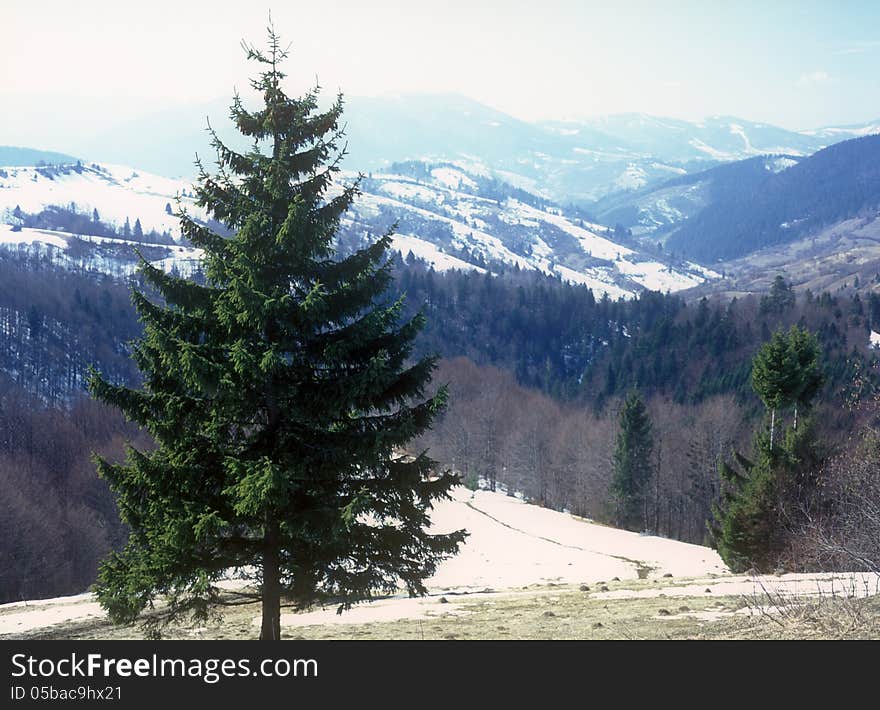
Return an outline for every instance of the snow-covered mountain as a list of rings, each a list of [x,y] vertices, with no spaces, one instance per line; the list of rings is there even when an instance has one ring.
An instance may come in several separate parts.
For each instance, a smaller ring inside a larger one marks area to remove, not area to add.
[[[488,173],[473,172],[454,164],[407,163],[396,165],[396,172],[370,173],[362,183],[362,193],[341,226],[341,246],[355,247],[398,222],[393,246],[405,257],[423,258],[439,270],[451,268],[491,271],[514,265],[590,286],[598,296],[606,292],[611,298],[630,297],[645,289],[676,291],[698,285],[716,274],[690,262],[670,264],[626,242],[626,235],[586,220],[584,215],[499,181]],[[78,268],[91,259],[91,268],[125,274],[135,265],[133,246],[165,232],[179,240],[173,209],[177,199],[192,215],[204,220],[205,214],[194,204],[190,182],[165,178],[127,167],[93,163],[51,167],[8,167],[0,169],[0,212],[8,226],[0,234],[0,242],[8,247],[41,249]],[[167,268],[191,269],[198,251],[154,239],[152,258]],[[77,229],[57,225],[37,230],[28,219],[50,207],[78,217]],[[116,229],[113,235],[81,226],[91,218]],[[125,222],[139,225],[139,234],[123,232]],[[354,173],[344,173],[343,181],[355,179]],[[91,232],[102,236],[76,237]],[[16,232],[11,225],[26,227]]]
[[[413,94],[388,97],[346,97],[345,119],[349,153],[345,166],[352,170],[387,170],[392,163],[407,160],[468,163],[505,181],[559,202],[593,201],[620,190],[636,190],[682,174],[698,171],[721,162],[738,160],[766,153],[808,155],[828,145],[872,129],[873,124],[797,132],[735,117],[713,117],[697,122],[635,114],[622,114],[568,121],[527,122],[460,95]],[[219,100],[204,104],[178,107],[130,121],[84,139],[70,150],[97,160],[135,165],[160,175],[192,175],[194,155],[212,156],[205,128],[207,116],[225,142],[235,147],[236,134],[228,119],[228,100]]]
[[[764,154],[808,155],[827,145],[829,137],[796,132],[770,125],[728,116],[713,116],[698,122],[694,122],[635,113],[596,117],[574,122],[561,122],[545,124],[548,128],[576,136],[585,132],[591,140],[598,131],[612,140],[611,145],[625,146],[636,155],[640,153],[670,164],[686,164],[692,161],[733,161]]]
[[[670,231],[686,220],[694,216],[714,202],[729,194],[742,194],[758,188],[767,177],[792,167],[804,158],[792,155],[761,155],[742,160],[718,165],[703,171],[686,174],[630,191],[612,193],[591,206],[591,211],[598,219],[609,224],[619,224],[628,229],[637,237],[664,243]]]
[[[806,135],[824,140],[830,143],[853,138],[880,134],[880,118],[875,120],[860,124],[852,124],[836,126],[830,126],[812,130],[807,130],[802,132]]]

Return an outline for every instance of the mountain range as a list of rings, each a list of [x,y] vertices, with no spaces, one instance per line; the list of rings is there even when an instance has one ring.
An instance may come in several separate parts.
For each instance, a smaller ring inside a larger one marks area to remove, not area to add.
[[[880,120],[852,126],[827,127],[799,132],[734,117],[711,117],[698,123],[639,114],[624,114],[570,121],[527,122],[457,94],[412,94],[393,97],[347,97],[345,115],[348,153],[345,165],[349,170],[386,170],[392,163],[408,160],[431,162],[455,162],[475,171],[489,172],[500,179],[557,202],[592,202],[616,191],[638,189],[721,163],[771,153],[808,155],[832,143],[880,131]],[[193,160],[196,154],[210,161],[213,155],[205,129],[209,120],[225,142],[241,146],[228,118],[229,102],[225,99],[198,105],[186,105],[152,114],[83,136],[65,149],[90,160],[128,165],[161,175],[188,178],[194,174]]]
[[[672,262],[629,241],[628,235],[589,221],[588,216],[572,207],[566,208],[511,186],[487,174],[471,173],[454,164],[395,163],[391,171],[364,175],[360,195],[340,227],[339,249],[354,249],[397,224],[393,245],[403,258],[419,258],[440,271],[451,268],[497,272],[510,268],[534,270],[571,282],[590,285],[597,297],[606,294],[613,299],[631,297],[645,289],[673,292],[698,285],[717,274],[685,260]],[[207,221],[207,216],[195,203],[190,182],[170,179],[123,166],[94,163],[35,167],[7,167],[0,169],[0,213],[7,224],[0,234],[0,243],[8,248],[33,249],[64,265],[119,275],[130,273],[136,262],[133,246],[151,246],[151,259],[169,269],[190,270],[199,254],[180,241],[174,209],[178,203],[195,217]],[[334,189],[357,178],[355,173],[344,173]]]
[[[398,222],[394,245],[402,256],[423,259],[437,269],[485,270],[532,269],[572,282],[582,283],[611,298],[630,297],[642,290],[678,291],[716,281],[720,271],[732,275],[752,253],[814,239],[819,232],[838,236],[821,242],[831,246],[853,229],[869,234],[880,210],[880,122],[796,132],[731,117],[713,117],[697,123],[638,114],[625,114],[574,121],[527,123],[460,96],[417,96],[350,100],[346,114],[348,147],[341,182],[351,182],[362,171],[362,195],[342,226],[340,247],[353,248]],[[187,161],[208,140],[190,106],[126,124],[100,136],[87,154],[90,162],[77,161],[69,155],[24,148],[0,148],[0,206],[7,224],[25,228],[19,232],[3,231],[6,245],[38,244],[80,268],[91,263],[111,273],[126,274],[135,266],[132,249],[113,246],[114,239],[128,244],[136,221],[142,244],[153,231],[153,256],[169,268],[191,269],[197,254],[170,238],[176,233],[175,200],[206,220],[195,204]],[[212,122],[223,140],[238,146],[227,121]],[[197,109],[209,115],[222,111],[219,103]],[[83,214],[105,225],[94,231]],[[90,237],[90,246],[84,250],[76,237]],[[797,246],[792,254],[817,254]],[[12,219],[16,207],[25,217]],[[209,164],[211,152],[199,153]]]

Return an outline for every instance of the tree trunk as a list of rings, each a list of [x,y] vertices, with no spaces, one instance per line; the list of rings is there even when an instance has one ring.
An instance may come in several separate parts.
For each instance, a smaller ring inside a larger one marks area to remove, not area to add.
[[[771,411],[771,421],[770,444],[770,448],[772,452],[774,439],[775,417],[775,407]]]
[[[260,640],[280,640],[280,598],[281,594],[279,552],[279,534],[277,522],[268,522],[264,541],[265,547],[263,558],[262,613]]]
[[[798,408],[797,403],[795,403],[794,410],[794,430],[797,431],[798,421]]]

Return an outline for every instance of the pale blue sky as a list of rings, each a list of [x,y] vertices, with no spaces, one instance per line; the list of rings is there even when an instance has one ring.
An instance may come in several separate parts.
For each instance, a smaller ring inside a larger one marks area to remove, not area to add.
[[[691,119],[724,113],[797,129],[880,118],[880,2],[689,1],[475,0],[355,2],[351,0],[281,1],[272,10],[277,31],[293,44],[290,86],[297,91],[318,77],[326,89],[354,95],[417,92],[458,92],[525,119],[563,118],[631,111]],[[96,122],[109,123],[172,104],[228,97],[234,85],[243,88],[251,70],[238,45],[241,38],[261,43],[270,3],[218,0],[129,2],[97,0],[1,0],[0,25],[4,27],[0,90],[5,116],[0,119],[0,144],[29,142],[52,121],[56,129],[60,114],[38,115],[49,103],[75,107],[66,117],[69,132]]]

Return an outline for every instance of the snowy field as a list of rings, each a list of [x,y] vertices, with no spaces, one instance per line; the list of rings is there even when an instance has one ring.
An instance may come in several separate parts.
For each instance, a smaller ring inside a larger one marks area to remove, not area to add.
[[[473,492],[460,487],[454,490],[454,499],[438,503],[433,514],[434,530],[439,533],[464,528],[471,534],[459,554],[443,563],[427,584],[431,595],[455,595],[516,589],[529,585],[593,582],[614,578],[637,579],[640,572],[651,576],[721,574],[727,570],[715,552],[707,548],[623,531],[585,522],[569,515],[527,504],[516,498],[486,491]],[[0,605],[0,635],[21,633],[68,621],[102,617],[103,613],[90,593],[77,596]],[[284,615],[286,624],[351,622],[407,617],[421,614],[426,604],[436,601],[400,597],[358,606],[338,617],[331,608],[299,615]],[[454,611],[453,603],[446,610]]]
[[[472,613],[473,603],[500,604],[515,600],[558,594],[567,585],[589,585],[594,599],[619,600],[664,597],[681,599],[767,596],[797,598],[829,596],[862,597],[880,593],[880,576],[865,574],[824,573],[753,576],[731,575],[717,554],[709,548],[615,529],[526,503],[501,493],[456,488],[452,499],[438,504],[433,513],[433,529],[440,533],[465,528],[470,534],[459,554],[443,563],[427,583],[429,596],[411,599],[402,594],[361,604],[340,615],[333,606],[300,614],[282,613],[282,627],[291,628],[384,622],[408,619],[434,619]],[[16,636],[70,622],[102,619],[104,615],[91,593],[68,597],[0,605],[0,636]],[[687,612],[699,619],[701,614],[719,618],[733,612]],[[246,623],[260,624],[256,612]]]

